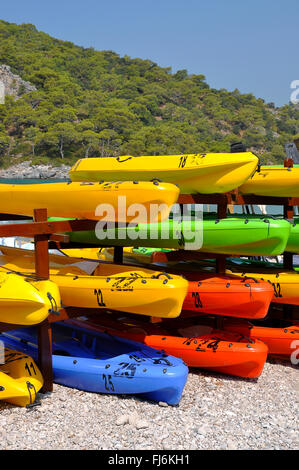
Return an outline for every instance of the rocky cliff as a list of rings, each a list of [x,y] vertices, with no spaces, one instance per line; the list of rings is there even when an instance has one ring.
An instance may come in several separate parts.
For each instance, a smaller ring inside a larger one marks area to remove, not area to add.
[[[7,95],[13,96],[17,98],[28,92],[35,91],[36,87],[30,83],[25,81],[18,75],[13,74],[9,66],[8,65],[0,64],[0,104],[4,102],[4,97]]]

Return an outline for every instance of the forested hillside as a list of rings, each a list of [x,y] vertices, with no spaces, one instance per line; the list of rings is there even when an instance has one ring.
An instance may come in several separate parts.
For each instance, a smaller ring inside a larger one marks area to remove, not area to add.
[[[281,162],[285,154],[283,145],[292,140],[299,131],[299,110],[291,104],[278,108],[251,94],[242,94],[237,90],[230,92],[224,89],[216,90],[209,87],[203,75],[190,75],[185,69],[172,74],[171,68],[162,68],[152,61],[120,56],[112,51],[96,51],[91,48],[78,47],[72,43],[55,39],[39,31],[31,24],[15,25],[0,20],[0,64],[8,65],[13,73],[35,86],[38,90],[25,93],[20,88],[18,100],[11,96],[6,96],[4,104],[0,105],[0,161],[3,166],[24,159],[29,159],[36,163],[51,161],[55,164],[72,162],[81,157],[107,156],[120,154],[147,155],[229,151],[231,143],[241,141],[251,150],[260,156],[262,162]]]

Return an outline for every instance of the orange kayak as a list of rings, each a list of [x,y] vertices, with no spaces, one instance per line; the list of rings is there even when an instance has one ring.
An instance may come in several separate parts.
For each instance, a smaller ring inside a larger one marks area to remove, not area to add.
[[[180,358],[190,367],[196,367],[231,375],[247,378],[256,378],[260,376],[267,358],[268,348],[261,340],[249,339],[240,334],[217,329],[204,325],[197,325],[170,331],[165,328],[165,321],[162,326],[124,317],[120,317],[115,320],[97,315],[89,319],[77,320],[71,320],[67,322],[82,327],[106,332],[110,334],[140,342]]]
[[[284,327],[256,326],[245,320],[241,321],[235,320],[225,319],[224,326],[225,330],[228,330],[238,334],[241,334],[251,339],[259,339],[266,343],[268,347],[270,355],[275,355],[287,357],[291,359],[292,354],[296,354],[296,349],[299,350],[299,323],[295,324],[291,323]],[[299,356],[299,352],[298,351],[297,356]]]
[[[208,314],[251,319],[260,319],[266,317],[274,292],[273,286],[266,281],[249,278],[242,279],[236,276],[187,272],[180,272],[189,282],[188,291],[183,304],[183,311],[189,311]]]

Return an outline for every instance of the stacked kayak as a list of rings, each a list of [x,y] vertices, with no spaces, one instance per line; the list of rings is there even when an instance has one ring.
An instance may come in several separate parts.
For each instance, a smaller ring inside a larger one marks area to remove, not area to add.
[[[264,318],[267,314],[274,292],[273,286],[268,282],[249,277],[240,279],[239,276],[229,275],[219,275],[202,272],[186,271],[180,268],[179,272],[188,282],[188,288],[181,309],[185,311],[202,312],[209,314],[254,319]],[[76,306],[83,306],[86,301],[82,292],[82,276],[76,276],[76,279],[72,279],[72,286],[76,285],[75,281],[79,280],[78,292],[74,294],[73,290],[66,287],[61,277],[53,276],[60,288],[65,305],[76,302]],[[98,260],[98,250],[86,249],[62,250],[65,254],[69,252],[76,256],[77,260],[68,256],[64,257],[51,256],[52,264],[55,258],[56,267],[61,257],[65,267],[67,261],[70,266],[84,266],[84,259],[89,256],[94,260]],[[99,263],[94,271],[94,276],[88,276],[91,283],[96,274],[100,273],[107,269],[117,271],[133,269],[132,266],[118,265]],[[168,266],[164,275],[164,282],[169,277],[168,283],[176,277],[176,270]],[[149,264],[148,269],[134,267],[138,271],[157,276],[156,272]],[[6,253],[19,252],[19,249],[3,248]],[[7,266],[16,269],[21,265],[11,264]],[[112,310],[111,303],[104,304]],[[106,294],[102,290],[102,295],[106,300]],[[122,288],[123,281],[117,285]],[[75,300],[78,293],[79,299]],[[31,257],[29,253],[26,258]],[[162,313],[158,309],[159,315]],[[140,251],[136,249],[137,254]],[[163,279],[162,272],[160,275]]]
[[[245,318],[264,318],[267,314],[273,295],[274,289],[270,283],[250,277],[245,277],[241,280],[234,276],[226,275],[181,271],[180,272],[189,282],[188,292],[183,303],[183,311],[192,311],[198,313],[202,313],[232,317]]]
[[[261,166],[260,170],[255,172],[239,189],[242,194],[252,194],[262,196],[285,197],[299,197],[299,168],[287,168],[276,166]]]
[[[131,340],[113,337],[112,335],[60,323],[52,324],[53,336],[53,365],[54,381],[59,384],[91,392],[115,394],[131,394],[154,401],[162,401],[172,405],[177,405],[180,401],[183,389],[187,379],[188,369],[182,360]],[[2,333],[0,337],[7,347],[14,347],[37,359],[36,329],[32,327],[7,333]]]
[[[111,222],[117,219],[128,222],[134,219],[135,215],[130,216],[128,211],[123,208],[123,203],[128,208],[138,201],[146,210],[138,215],[142,222],[158,222],[167,218],[172,205],[177,201],[179,190],[174,184],[155,182],[126,182],[98,183],[58,183],[23,185],[0,184],[0,213],[15,214],[34,216],[34,208],[46,208],[48,216],[83,218],[95,220],[104,219]],[[162,210],[155,215],[150,209],[152,205],[159,205]]]
[[[140,181],[150,181],[154,178],[178,185],[182,193],[223,193],[235,189],[244,183],[256,170],[258,163],[258,159],[252,152],[243,152],[241,153],[214,153],[179,155],[151,156],[142,156],[138,157],[124,156],[113,158],[91,158],[78,160],[70,171],[70,179],[75,182],[96,182],[104,180],[113,181],[135,180]]]
[[[55,282],[59,289],[63,305],[71,307],[109,309],[138,314],[153,316],[153,311],[162,317],[175,317],[179,315],[188,289],[188,281],[177,275],[171,275],[159,271],[155,271],[144,268],[134,268],[129,266],[104,263],[85,262],[79,259],[65,257],[57,255],[50,255],[50,279]],[[27,250],[17,249],[6,247],[1,247],[2,256],[0,256],[0,271],[15,273],[27,273],[34,272],[34,253]],[[91,268],[93,273],[89,276],[85,271]]]
[[[149,250],[195,250],[211,258],[211,254],[230,256],[277,256],[287,251],[298,252],[297,226],[285,220],[268,217],[231,217],[224,219],[209,216],[202,220],[177,220],[171,213],[180,193],[201,194],[223,193],[239,188],[243,194],[262,194],[274,196],[297,196],[299,169],[271,168],[258,168],[258,158],[250,152],[225,154],[201,154],[85,159],[79,160],[70,171],[72,182],[35,185],[0,185],[0,213],[34,216],[34,209],[46,208],[50,223],[58,218],[98,220],[97,230],[69,233],[70,242],[79,247],[76,251],[49,256],[50,281],[35,277],[35,253],[20,249],[1,247],[0,260],[0,321],[27,327],[0,334],[6,346],[6,363],[0,367],[0,398],[24,406],[32,404],[42,385],[42,378],[34,361],[38,359],[37,326],[50,314],[59,313],[60,307],[84,310],[88,318],[94,312],[95,317],[53,324],[53,357],[54,379],[56,383],[92,392],[130,394],[175,405],[179,403],[188,373],[187,365],[246,378],[257,378],[261,373],[269,351],[289,351],[292,346],[289,338],[297,338],[297,326],[284,330],[282,343],[275,343],[276,339],[250,322],[266,318],[271,301],[298,305],[298,273],[270,268],[266,270],[254,266],[231,263],[225,274],[215,274],[213,260],[193,264],[190,270],[187,262],[160,267],[144,266],[145,260],[150,260]],[[116,264],[104,258],[111,255],[111,247],[125,247],[125,253],[136,265]],[[106,255],[91,247],[107,247]],[[81,250],[82,245],[90,245],[89,251]]]
[[[299,253],[299,218],[295,218],[290,224],[290,231],[288,241],[284,251],[295,253]],[[274,219],[274,216],[260,216],[253,214],[235,214],[232,216],[227,216],[230,218],[237,218],[245,221],[259,218],[263,220],[266,219]],[[216,215],[212,214],[206,216],[213,219]],[[282,220],[281,216],[277,218],[275,215],[275,220]]]
[[[273,288],[273,293],[272,302],[274,303],[294,305],[299,305],[299,273],[295,270],[286,270],[282,267],[273,267],[257,266],[257,263],[253,263],[252,265],[245,260],[244,264],[239,262],[238,264],[229,259],[227,264],[226,275],[231,275],[243,278],[245,283],[250,278],[260,281],[268,282]],[[192,272],[200,270],[211,274],[215,272],[215,263],[212,261],[198,261],[192,265],[188,265],[187,263],[179,263],[176,265],[171,264],[171,269],[178,273],[190,269]],[[159,263],[159,268],[167,271],[168,267],[163,263]]]
[[[250,278],[254,281],[263,281],[272,286],[273,290],[272,302],[277,303],[295,305],[299,305],[299,274],[296,270],[291,271],[287,271],[282,268],[276,267],[271,264],[269,268],[263,264],[261,266],[259,261],[249,261],[241,258],[237,261],[233,258],[229,258],[227,264],[226,275],[242,278],[246,284]],[[164,263],[158,263],[160,269],[167,271],[175,272],[178,274],[183,272],[186,277],[186,272],[192,273],[193,278],[197,276],[199,272],[214,275],[215,265],[214,261],[204,260],[192,264],[188,263],[182,263],[168,265]],[[150,249],[141,248],[139,249],[129,249],[125,251],[125,256],[138,262],[137,260],[151,262],[151,257],[155,251]],[[105,256],[109,259],[111,255],[109,251]],[[101,253],[104,257],[105,252]],[[139,251],[141,256],[139,258]]]
[[[238,275],[224,275],[211,273],[202,271],[189,271],[183,266],[177,270],[173,267],[164,265],[163,268],[168,274],[172,275],[179,272],[188,282],[188,290],[182,306],[182,311],[191,311],[199,313],[203,312],[208,314],[215,315],[254,319],[264,318],[267,314],[271,302],[274,294],[274,289],[271,283],[251,277],[240,279]],[[86,257],[95,260],[111,260],[113,255],[110,250],[106,250],[102,251],[97,249],[84,248],[82,249],[70,249],[62,250],[66,256],[75,256],[82,260]],[[154,269],[150,262],[150,257],[156,250],[142,247],[138,249],[128,248],[124,249],[124,257],[142,264],[147,263],[148,269]]]
[[[285,321],[285,326],[273,326],[272,321],[270,327],[265,321],[260,324],[254,324],[248,321],[233,319],[225,319],[224,326],[225,329],[236,333],[242,334],[247,337],[253,339],[261,339],[268,347],[269,355],[280,356],[290,359],[292,355],[299,346],[299,322],[295,323]]]
[[[249,339],[241,334],[221,330],[205,325],[195,325],[187,327],[180,327],[180,321],[175,325],[163,322],[162,326],[150,324],[143,321],[130,318],[118,318],[114,320],[101,316],[95,316],[90,319],[70,320],[69,324],[87,328],[93,331],[105,331],[116,336],[137,341],[172,355],[182,358],[189,367],[199,367],[205,369],[246,378],[257,378],[262,372],[267,356],[268,348],[262,341]]]
[[[272,302],[277,303],[293,305],[299,305],[299,274],[295,271],[287,271],[283,269],[275,268],[258,268],[255,266],[251,267],[247,265],[243,267],[239,265],[240,266],[228,266],[226,272],[244,278],[253,277],[253,278],[266,281],[272,284],[274,291]]]
[[[219,219],[195,220],[181,222],[171,219],[158,223],[129,225],[121,228],[103,228],[104,237],[100,240],[96,231],[82,231],[70,233],[70,241],[79,244],[90,244],[98,246],[131,246],[136,247],[140,246],[177,249],[184,249],[188,243],[188,248],[210,253],[251,256],[268,255],[275,256],[284,252],[289,239],[291,226],[287,221],[268,218],[242,219],[237,218]]]
[[[5,348],[5,354],[4,363],[0,365],[0,400],[2,400],[18,406],[27,407],[35,404],[37,394],[43,385],[43,379],[41,373],[33,359],[26,354],[18,352],[21,348],[17,348],[17,351],[13,349]]]
[[[60,294],[57,285],[53,282],[46,280],[39,280],[35,275],[25,274],[15,274],[4,269],[0,274],[0,322],[22,325],[31,325],[39,323],[46,319],[50,313],[57,313],[61,306]]]

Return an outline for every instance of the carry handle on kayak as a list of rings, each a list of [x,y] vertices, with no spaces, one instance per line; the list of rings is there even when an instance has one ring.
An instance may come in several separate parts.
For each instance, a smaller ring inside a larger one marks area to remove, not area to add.
[[[121,163],[124,162],[125,162],[133,158],[132,156],[129,156],[123,160],[120,160],[121,157],[117,157],[116,160]]]
[[[252,279],[255,283],[259,283],[259,282],[256,278],[252,277],[244,277],[244,279],[240,282],[245,282],[247,280]]]
[[[165,272],[162,272],[156,275],[153,275],[152,278],[157,279],[161,277],[162,276],[168,277],[166,278],[169,279],[173,279],[169,274]]]
[[[49,314],[53,314],[59,316],[60,314],[56,301],[56,299],[52,296],[50,292],[47,292],[47,296],[51,304],[51,309],[49,309]]]

